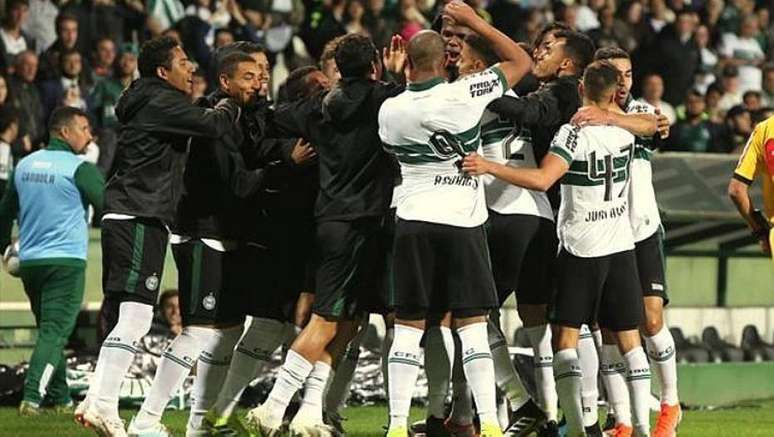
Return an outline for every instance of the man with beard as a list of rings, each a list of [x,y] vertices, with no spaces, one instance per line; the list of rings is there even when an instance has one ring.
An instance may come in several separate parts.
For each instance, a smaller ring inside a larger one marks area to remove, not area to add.
[[[139,60],[140,78],[123,93],[115,111],[122,124],[114,174],[107,184],[105,195],[105,214],[102,221],[103,283],[106,304],[118,313],[118,319],[102,346],[95,371],[95,378],[85,399],[75,411],[76,420],[89,426],[103,436],[126,436],[123,423],[118,414],[118,398],[122,380],[130,365],[135,352],[135,344],[150,329],[162,274],[168,236],[167,226],[175,220],[175,208],[181,195],[183,174],[190,137],[218,138],[225,135],[239,118],[240,109],[236,102],[225,98],[213,108],[203,108],[192,105],[188,99],[192,84],[193,65],[174,39],[164,37],[145,42]]]
[[[171,239],[173,252],[178,269],[183,331],[168,347],[156,372],[152,386],[139,412],[129,425],[128,434],[162,436],[165,431],[160,419],[166,405],[196,362],[197,367],[190,418],[186,435],[197,435],[203,415],[213,401],[225,376],[234,346],[242,332],[241,325],[244,319],[242,300],[251,290],[253,266],[240,245],[250,227],[242,211],[244,200],[258,191],[264,177],[263,171],[247,171],[238,148],[244,140],[242,124],[236,124],[229,132],[215,140],[196,138],[192,143],[184,177],[185,192],[180,201]],[[260,75],[255,60],[245,53],[234,53],[224,57],[219,66],[219,90],[196,103],[202,108],[212,108],[223,98],[232,98],[243,107],[253,102],[261,86]]]

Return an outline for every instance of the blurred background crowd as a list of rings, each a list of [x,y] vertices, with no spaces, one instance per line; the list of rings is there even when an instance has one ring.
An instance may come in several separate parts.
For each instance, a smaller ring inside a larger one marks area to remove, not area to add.
[[[117,122],[113,108],[122,90],[137,76],[137,49],[143,41],[162,34],[176,37],[197,66],[193,99],[205,93],[213,86],[209,68],[212,50],[236,40],[251,40],[267,46],[274,69],[272,79],[275,88],[293,68],[320,62],[327,42],[343,33],[366,33],[382,48],[395,32],[407,39],[424,28],[440,29],[439,13],[445,0],[0,0],[0,139],[0,186],[17,160],[44,144],[48,114],[61,103],[87,109],[98,137],[88,154],[107,175],[114,155]],[[671,137],[664,149],[675,151],[731,153],[740,151],[756,123],[774,113],[774,1],[746,0],[468,0],[484,17],[515,40],[531,45],[543,26],[557,20],[589,35],[598,47],[619,46],[631,53],[634,67],[634,95],[660,108],[673,124]]]

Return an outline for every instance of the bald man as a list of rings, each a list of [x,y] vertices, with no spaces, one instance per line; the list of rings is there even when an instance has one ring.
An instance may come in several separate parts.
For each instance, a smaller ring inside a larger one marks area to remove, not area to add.
[[[445,7],[445,14],[456,24],[470,28],[488,42],[503,62],[481,72],[448,83],[443,39],[437,32],[421,31],[409,43],[408,87],[406,91],[384,103],[379,114],[379,134],[387,150],[394,154],[400,163],[403,180],[398,201],[394,262],[396,322],[394,342],[388,357],[389,372],[390,418],[388,437],[408,436],[407,420],[413,388],[419,371],[420,341],[427,325],[438,325],[447,355],[431,359],[447,360],[445,364],[451,368],[454,346],[451,329],[453,323],[461,342],[464,373],[471,385],[480,420],[482,437],[502,436],[496,415],[494,369],[487,339],[487,313],[498,304],[489,261],[483,224],[488,219],[482,181],[461,172],[457,163],[461,155],[478,150],[480,146],[480,119],[487,105],[519,81],[531,69],[530,57],[517,44],[485,22],[467,5],[455,0]]]

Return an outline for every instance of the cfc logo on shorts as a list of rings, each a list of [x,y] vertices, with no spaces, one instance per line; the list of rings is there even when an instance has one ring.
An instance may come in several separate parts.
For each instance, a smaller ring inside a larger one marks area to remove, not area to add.
[[[208,294],[208,295],[203,298],[202,303],[203,308],[209,311],[213,310],[215,308],[216,304],[216,299],[212,292]]]
[[[145,287],[150,291],[154,291],[158,288],[159,284],[159,280],[158,276],[154,273],[154,274],[146,278],[145,283]]]

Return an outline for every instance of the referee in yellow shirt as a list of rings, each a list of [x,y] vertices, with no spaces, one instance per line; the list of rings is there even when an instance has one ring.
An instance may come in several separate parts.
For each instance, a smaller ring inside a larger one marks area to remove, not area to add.
[[[758,124],[750,137],[741,155],[728,189],[729,196],[752,231],[758,238],[763,251],[771,256],[771,248],[774,244],[772,240],[774,233],[770,232],[771,220],[774,215],[774,116]],[[763,211],[756,209],[749,195],[749,187],[755,179],[761,180],[764,200]]]

